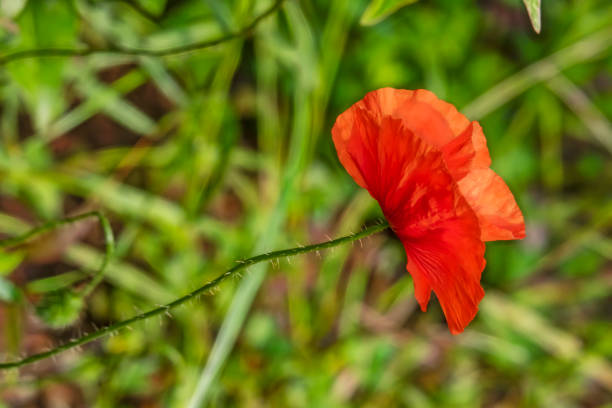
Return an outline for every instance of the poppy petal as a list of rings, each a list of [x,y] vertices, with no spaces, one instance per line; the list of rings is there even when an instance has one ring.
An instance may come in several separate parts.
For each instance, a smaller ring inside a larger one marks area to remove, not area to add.
[[[456,109],[454,105],[440,99],[431,91],[423,89],[414,91],[414,98],[418,101],[427,104],[441,114],[445,119],[451,131],[455,135],[459,135],[466,129],[470,122],[467,118]]]
[[[484,255],[485,245],[480,239],[480,232],[478,221],[465,201],[459,195],[455,214],[431,224],[419,234],[402,233],[400,236],[408,257],[407,269],[413,278],[416,298],[422,310],[426,310],[431,290],[435,292],[446,317],[451,334],[461,333],[478,312],[478,304],[485,294],[479,282],[485,265]]]
[[[491,161],[487,146],[485,137],[480,126],[477,122],[471,122],[460,135],[442,147],[442,150],[446,164],[455,181],[459,181],[469,173],[473,169],[489,168]]]
[[[413,275],[416,297],[424,311],[432,290],[436,293],[446,316],[451,332],[460,333],[477,312],[478,304],[484,293],[479,283],[484,263],[484,245],[480,238],[480,231],[477,218],[461,194],[446,166],[441,152],[406,128],[403,121],[387,116],[381,118],[357,107],[350,114],[351,121],[338,120],[332,132],[339,158],[356,181],[364,186],[379,203],[385,216],[405,247],[408,257],[407,269]],[[349,124],[350,129],[341,129],[342,124]]]
[[[487,168],[472,170],[458,183],[462,194],[476,214],[479,220],[481,231],[481,240],[486,241],[521,239],[525,237],[525,226],[523,216],[510,190],[501,177],[492,170]]]
[[[422,273],[420,268],[413,264],[411,264],[411,260],[409,257],[406,268],[410,275],[412,275],[415,294],[415,298],[416,298],[422,311],[426,312],[427,308],[431,295],[432,288],[428,281],[426,275]]]
[[[376,199],[391,227],[403,244],[407,254],[407,269],[413,277],[416,297],[423,312],[426,308],[432,291],[436,293],[452,333],[460,333],[474,317],[484,293],[479,281],[484,267],[484,241],[521,238],[525,235],[523,217],[508,187],[489,167],[491,162],[485,137],[479,124],[471,122],[452,105],[439,99],[431,92],[424,90],[411,91],[385,88],[370,93],[339,116],[332,130],[333,140],[341,162],[353,179]]]
[[[416,240],[402,240],[408,256],[407,269],[413,277],[415,288],[415,295],[423,311],[426,310],[430,289],[435,292],[445,315],[451,333],[456,334],[461,333],[478,312],[478,304],[485,294],[480,284],[481,273],[485,265],[484,256],[484,244],[479,238],[479,230],[475,219],[468,216],[445,220],[439,228],[430,230]]]
[[[405,126],[415,134],[435,147],[442,150],[448,167],[456,181],[465,176],[470,169],[489,167],[491,162],[485,136],[478,122],[471,122],[450,103],[440,100],[431,91],[420,89],[415,91],[389,88],[383,88],[369,93],[353,106],[369,113],[379,125],[383,117],[390,116],[402,120]],[[348,114],[344,121],[351,121]],[[342,117],[353,109],[349,109]]]
[[[359,129],[361,125],[360,115],[356,114],[358,110],[356,107],[346,111],[338,117],[332,131],[333,141],[340,161],[346,170],[359,186],[368,189],[364,175],[354,159],[354,156],[358,154],[357,150],[361,150],[361,146],[355,146],[350,150],[348,144],[355,145],[355,140],[363,138],[363,149],[366,149],[365,145],[371,145],[371,141],[365,139],[367,133],[366,129]]]

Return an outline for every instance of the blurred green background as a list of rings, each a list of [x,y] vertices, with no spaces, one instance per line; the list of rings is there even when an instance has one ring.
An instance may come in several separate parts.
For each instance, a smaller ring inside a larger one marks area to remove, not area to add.
[[[380,87],[427,88],[483,124],[496,171],[508,182],[528,222],[525,241],[488,243],[483,285],[487,293],[475,320],[462,335],[451,336],[435,299],[426,314],[417,309],[402,247],[389,231],[354,244],[253,268],[241,279],[225,283],[218,291],[171,313],[74,351],[21,369],[0,373],[0,407],[196,407],[200,406],[281,407],[612,407],[612,126],[612,3],[608,0],[543,0],[541,35],[535,34],[521,0],[422,0],[375,19],[366,0],[287,0],[248,35],[181,55],[135,56],[119,52],[72,57],[40,57],[6,61],[1,56],[32,48],[99,49],[134,48],[160,50],[199,42],[239,31],[272,6],[272,0],[0,0],[0,234],[9,238],[47,221],[99,208],[109,216],[117,239],[116,256],[100,285],[87,298],[78,318],[65,328],[53,328],[57,315],[37,308],[48,293],[77,284],[96,270],[104,252],[103,234],[95,222],[84,221],[49,234],[30,245],[0,253],[0,349],[3,360],[34,353],[167,302],[213,278],[238,259],[270,250],[317,242],[356,231],[382,216],[375,202],[351,180],[337,160],[329,132],[335,117],[367,92]]]

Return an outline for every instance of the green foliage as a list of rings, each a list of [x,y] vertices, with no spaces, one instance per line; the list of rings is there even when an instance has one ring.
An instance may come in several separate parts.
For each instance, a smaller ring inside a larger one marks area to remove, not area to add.
[[[25,253],[21,251],[16,251],[12,252],[4,252],[0,253],[0,275],[2,276],[10,274],[23,260],[25,256]]]
[[[242,281],[227,280],[222,289],[146,322],[132,324],[118,335],[28,367],[21,373],[7,370],[0,396],[10,406],[54,405],[187,407],[205,387],[206,406],[378,407],[509,406],[549,407],[602,406],[609,400],[612,350],[609,315],[612,209],[610,205],[612,95],[607,91],[612,64],[612,8],[608,0],[554,1],[545,2],[545,30],[534,36],[520,1],[433,0],[417,2],[366,27],[358,20],[371,2],[381,12],[403,2],[288,0],[247,35],[187,53],[158,57],[103,53],[86,56],[27,58],[0,66],[0,238],[20,236],[35,225],[98,208],[108,214],[117,238],[115,255],[80,313],[66,290],[100,271],[105,251],[102,230],[93,223],[77,222],[18,248],[0,252],[0,340],[5,361],[61,344],[78,335],[157,307],[187,293],[251,254],[316,242],[354,232],[382,215],[369,195],[357,187],[337,161],[328,133],[337,115],[370,90],[384,86],[431,89],[483,125],[495,170],[507,180],[525,215],[529,234],[523,242],[488,242],[483,283],[486,293],[478,316],[462,336],[450,336],[435,298],[425,314],[417,309],[402,247],[391,232],[364,241],[245,270]],[[128,46],[160,50],[213,39],[244,27],[274,4],[271,0],[185,1],[30,0],[0,18],[0,57],[29,47],[104,48]],[[36,312],[55,322],[73,322],[71,327],[53,330],[31,316]],[[234,324],[232,336],[219,333]],[[239,287],[249,281],[249,292]]]
[[[81,294],[75,292],[70,289],[63,289],[46,293],[36,306],[36,313],[44,323],[53,328],[62,328],[73,324],[78,318],[83,307],[83,298]]]
[[[0,277],[0,300],[4,302],[14,303],[21,299],[21,292],[18,287],[17,287],[10,281],[4,278]]]
[[[366,26],[377,24],[401,8],[416,2],[417,0],[371,0],[368,6],[361,16],[360,23]]]
[[[65,108],[62,86],[66,61],[61,59],[32,59],[17,62],[8,68],[8,72],[19,87],[24,101],[28,106],[28,110],[32,112],[32,121],[36,130],[45,133],[53,117],[62,112]],[[19,28],[18,35],[13,45],[21,49],[60,47],[68,47],[76,45],[76,36],[78,28],[78,21],[68,0],[53,0],[41,2],[30,1],[18,15],[15,21]]]

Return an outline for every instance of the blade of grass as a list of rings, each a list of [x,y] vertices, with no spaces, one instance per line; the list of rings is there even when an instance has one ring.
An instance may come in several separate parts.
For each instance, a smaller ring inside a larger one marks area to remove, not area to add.
[[[193,162],[195,167],[192,171],[192,177],[189,178],[186,195],[186,205],[188,214],[193,217],[200,213],[206,203],[207,197],[216,187],[216,183],[220,182],[226,167],[227,159],[231,152],[234,141],[231,136],[219,135],[223,119],[228,103],[229,89],[242,56],[242,42],[236,42],[227,47],[214,77],[203,107],[203,116],[200,131],[207,136],[205,141],[196,140],[196,152]],[[219,157],[209,176],[202,180],[200,168],[209,166],[209,161],[204,154],[197,154],[204,151],[215,148],[219,150]]]
[[[486,297],[481,303],[481,309],[485,315],[504,322],[515,331],[521,334],[560,360],[573,361],[584,375],[593,379],[609,390],[612,390],[612,368],[609,363],[598,356],[586,355],[581,352],[583,347],[581,340],[572,334],[553,326],[535,311],[521,305],[499,294],[488,292]]]
[[[526,8],[532,25],[535,32],[539,34],[541,30],[541,0],[523,0],[524,4]]]
[[[257,250],[264,249],[268,246],[273,244],[286,217],[288,207],[296,192],[296,182],[308,158],[310,127],[309,120],[312,108],[310,96],[313,77],[303,70],[297,72],[297,82],[293,100],[294,113],[289,151],[278,200],[274,210],[267,224],[265,232],[258,242]],[[210,389],[234,346],[236,339],[245,320],[251,305],[266,275],[267,268],[263,266],[254,269],[238,288],[216,340],[187,407],[194,408],[202,406],[208,396]],[[304,51],[304,55],[310,55],[307,51],[312,49],[311,36],[306,21],[297,5],[293,3],[287,3],[284,8],[290,25],[296,36],[297,48]],[[304,67],[313,66],[308,61],[304,61]]]
[[[139,132],[149,132],[154,126],[151,120],[124,100],[122,96],[132,91],[146,82],[146,77],[140,70],[132,70],[108,86],[95,81],[85,80],[83,72],[78,74],[79,86],[80,93],[85,97],[85,101],[56,120],[52,124],[49,131],[46,135],[47,142],[66,133],[101,111],[118,121],[128,110],[130,118],[131,113],[135,113],[135,120],[130,119],[128,126]],[[117,112],[123,112],[116,116]]]
[[[612,29],[608,28],[597,32],[529,66],[499,83],[461,109],[466,116],[474,120],[478,120],[490,113],[536,84],[551,79],[567,68],[597,57],[605,53],[612,45]]]
[[[547,82],[548,87],[574,112],[599,143],[601,143],[612,155],[612,125],[600,110],[593,103],[581,89],[563,75],[558,75]]]

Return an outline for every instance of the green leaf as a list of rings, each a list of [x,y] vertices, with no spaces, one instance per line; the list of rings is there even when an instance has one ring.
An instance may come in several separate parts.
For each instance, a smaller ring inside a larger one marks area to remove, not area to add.
[[[25,253],[18,251],[11,252],[0,252],[0,275],[4,276],[10,274],[18,266],[25,257]]]
[[[417,0],[372,0],[364,12],[360,20],[360,25],[370,26],[379,23],[387,17],[401,8],[416,2]]]
[[[19,85],[20,93],[33,119],[35,130],[44,131],[55,116],[64,110],[66,104],[63,93],[63,71],[67,60],[59,58],[34,58],[26,60],[17,61],[6,68],[14,81]],[[15,45],[20,49],[25,50],[41,48],[72,48],[77,37],[78,24],[76,16],[69,0],[50,0],[37,2],[29,2],[15,21],[19,27],[19,34]]]
[[[160,16],[163,12],[166,6],[166,0],[137,0],[136,3],[138,3],[141,8],[151,14],[155,16]]]
[[[72,271],[66,273],[36,280],[27,284],[26,288],[27,292],[34,293],[45,293],[59,290],[84,279],[85,275],[79,271]]]
[[[10,281],[6,279],[0,277],[0,301],[6,302],[13,303],[19,300],[21,296],[20,290]]]
[[[70,289],[61,289],[46,294],[36,306],[36,313],[44,323],[53,328],[62,328],[71,325],[78,319],[84,304],[83,299],[80,294],[74,292]]]
[[[541,0],[523,0],[524,3],[530,18],[530,20],[535,32],[539,34],[541,30]]]

